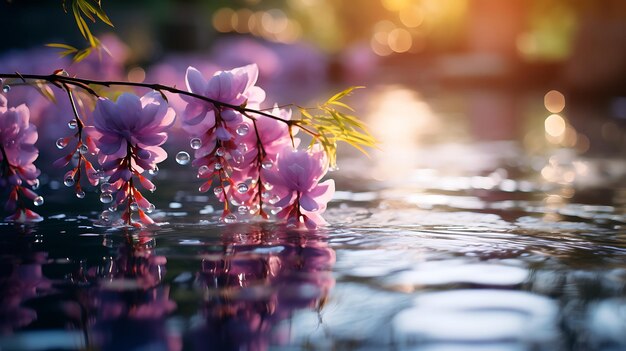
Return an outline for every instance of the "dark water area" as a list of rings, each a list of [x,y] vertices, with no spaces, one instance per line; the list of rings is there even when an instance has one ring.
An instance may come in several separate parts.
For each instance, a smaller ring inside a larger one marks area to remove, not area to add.
[[[119,350],[527,350],[623,350],[626,346],[626,140],[620,99],[589,103],[565,100],[563,113],[546,98],[547,91],[516,93],[493,90],[419,91],[403,85],[380,85],[354,97],[355,105],[382,144],[369,158],[344,149],[340,155],[340,170],[329,174],[337,181],[337,192],[325,216],[331,225],[316,231],[298,231],[273,223],[220,224],[219,205],[211,194],[197,194],[191,168],[165,163],[156,181],[159,190],[153,195],[161,227],[141,231],[106,228],[95,221],[102,209],[93,190],[84,202],[67,203],[71,190],[59,188],[52,178],[41,186],[46,196],[45,221],[30,226],[0,223],[0,350],[88,349]]]

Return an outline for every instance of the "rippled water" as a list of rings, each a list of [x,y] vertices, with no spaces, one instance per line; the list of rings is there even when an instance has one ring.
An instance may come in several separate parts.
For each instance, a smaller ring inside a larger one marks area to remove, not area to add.
[[[340,172],[333,173],[339,190],[326,215],[331,225],[316,232],[297,232],[272,223],[218,224],[217,203],[194,191],[196,186],[178,174],[182,167],[162,172],[158,220],[169,223],[156,230],[126,232],[97,226],[91,219],[97,217],[98,201],[91,202],[92,212],[80,214],[71,207],[49,208],[46,222],[33,226],[0,225],[0,349],[73,349],[90,347],[103,349],[326,350],[620,350],[626,348],[626,164],[622,150],[577,153],[575,145],[563,148],[543,139],[545,112],[532,112],[520,134],[488,137],[473,125],[490,126],[480,121],[469,122],[461,108],[441,109],[453,102],[419,97],[417,93],[398,87],[385,87],[371,94],[377,97],[367,109],[371,125],[382,140],[383,151],[375,151],[370,159],[345,153]],[[395,124],[383,119],[393,113]],[[546,144],[535,148],[537,140]]]

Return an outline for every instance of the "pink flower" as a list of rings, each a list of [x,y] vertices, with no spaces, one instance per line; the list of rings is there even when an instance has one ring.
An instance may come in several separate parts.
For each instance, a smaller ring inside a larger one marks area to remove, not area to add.
[[[319,214],[325,210],[327,202],[331,199],[335,189],[334,180],[328,180],[318,184],[319,180],[327,173],[327,164],[324,152],[320,148],[306,151],[295,150],[290,147],[286,147],[279,153],[275,166],[268,171],[264,172],[264,179],[274,186],[273,191],[280,198],[274,205],[284,209],[278,214],[278,218],[294,218],[299,221],[303,219],[308,228],[326,223]]]
[[[126,93],[121,95],[116,102],[103,98],[97,101],[93,116],[94,127],[86,127],[87,132],[96,139],[96,144],[101,153],[99,160],[102,165],[109,161],[126,157],[129,148],[137,148],[137,153],[133,159],[133,166],[141,173],[145,168],[152,169],[159,162],[163,161],[167,156],[166,152],[160,147],[168,138],[166,131],[173,123],[175,118],[174,110],[169,107],[158,92],[150,92],[140,98],[134,94]]]
[[[141,174],[147,169],[156,169],[156,164],[164,160],[167,156],[166,152],[160,147],[168,138],[166,131],[173,123],[175,118],[174,110],[168,106],[158,92],[151,92],[140,98],[135,95],[127,93],[120,96],[116,102],[102,98],[97,101],[93,116],[94,127],[86,127],[86,131],[96,140],[96,145],[100,151],[99,162],[105,174],[108,178],[107,192],[117,192],[114,198],[116,203],[114,207],[126,203],[126,210],[121,218],[126,225],[142,226],[132,221],[131,216],[131,211],[137,211],[142,224],[154,224],[153,220],[145,213],[154,210],[154,205],[147,201],[135,186],[132,179],[133,175],[138,178],[140,184],[149,191],[155,191],[155,185]]]
[[[11,187],[9,198],[5,206],[8,211],[17,211],[6,220],[24,222],[38,221],[42,218],[32,211],[18,206],[18,201],[20,194],[39,205],[44,201],[33,191],[22,184],[34,185],[38,183],[37,178],[40,172],[33,163],[38,156],[38,151],[34,144],[39,137],[35,126],[30,124],[30,111],[24,104],[14,108],[7,108],[7,99],[0,94],[0,187]]]
[[[265,98],[265,92],[259,87],[254,85],[258,77],[258,69],[256,65],[248,65],[228,71],[218,71],[207,81],[199,70],[193,67],[188,68],[186,74],[186,84],[189,92],[228,104],[238,106],[245,104],[251,107],[258,107]],[[242,120],[240,115],[231,110],[227,112],[219,111],[212,104],[190,96],[180,95],[188,103],[183,114],[183,125],[188,132],[193,135],[201,135],[214,126],[216,119],[215,113],[221,113],[220,118],[227,122],[238,123]]]

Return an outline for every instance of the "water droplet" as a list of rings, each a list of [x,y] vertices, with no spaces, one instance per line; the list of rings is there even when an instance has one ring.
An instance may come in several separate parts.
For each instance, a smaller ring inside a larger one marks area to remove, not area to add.
[[[242,154],[246,153],[248,150],[248,148],[247,144],[243,143],[239,143],[237,148]]]
[[[244,156],[240,151],[236,151],[232,153],[232,157],[234,162],[238,164],[241,164],[244,160]]]
[[[198,175],[200,176],[205,174],[209,171],[209,167],[207,165],[203,165],[199,167],[198,171]]]
[[[88,153],[89,150],[87,146],[83,144],[79,147],[79,150],[80,154],[84,155]]]
[[[231,214],[226,215],[223,219],[224,223],[234,223],[238,220],[237,219],[236,215],[235,215],[231,213]]]
[[[262,198],[267,199],[269,196],[270,198],[270,193],[266,192],[264,192],[261,194]]]
[[[277,214],[281,211],[282,211],[282,208],[281,207],[277,207],[275,208],[270,211],[272,215],[276,215]]]
[[[221,163],[217,162],[214,165],[214,169],[217,170],[221,170],[223,166],[222,165]]]
[[[218,196],[221,194],[222,194],[223,190],[224,190],[223,187],[219,186],[221,187],[215,187],[213,190],[215,195]]]
[[[78,124],[77,125],[77,121],[74,119],[68,122],[68,128],[72,130],[76,129]]]
[[[192,138],[190,141],[190,147],[195,150],[199,149],[202,145],[202,143],[201,139],[197,138]]]
[[[224,147],[218,147],[215,152],[218,157],[222,157],[224,156],[226,152]]]
[[[11,89],[12,88],[8,85],[4,85],[2,89],[2,90],[4,93],[8,93]]]
[[[268,160],[266,160],[262,162],[262,168],[268,170],[272,168],[273,166],[273,165],[272,161]]]
[[[248,191],[248,187],[247,184],[243,183],[241,183],[237,185],[237,191],[240,193],[246,193]]]
[[[275,195],[269,199],[268,202],[273,205],[274,204],[276,204],[280,199],[280,197],[276,195]]]
[[[100,202],[101,202],[105,204],[111,203],[113,201],[113,197],[111,193],[105,192],[100,195]]]
[[[64,149],[67,145],[67,140],[66,142],[65,138],[58,138],[56,142],[56,147],[59,149]]]
[[[31,184],[31,188],[34,190],[36,190],[40,187],[40,183],[39,179],[35,179],[32,185]]]
[[[130,210],[133,211],[137,211],[139,208],[138,204],[136,203],[138,202],[131,202],[130,205]]]
[[[113,203],[113,204],[109,206],[108,210],[113,212],[117,211],[117,204]]]
[[[245,136],[249,131],[249,126],[246,124],[240,124],[236,129],[236,133],[241,136]]]
[[[272,190],[274,186],[270,183],[267,182],[263,183],[264,188],[269,191],[270,190]]]
[[[84,198],[86,194],[85,193],[82,189],[77,189],[76,193],[75,193],[77,198],[82,199]]]
[[[64,185],[68,187],[70,187],[74,185],[75,183],[75,181],[73,177],[71,176],[67,176],[64,180]]]
[[[155,206],[154,204],[150,204],[146,210],[147,213],[151,213],[155,210]]]
[[[187,165],[190,161],[190,156],[187,152],[183,151],[181,151],[177,153],[176,158],[176,162],[181,165]]]
[[[105,222],[106,222],[110,221],[112,213],[108,210],[104,210],[100,215],[100,219]]]
[[[111,183],[105,182],[100,185],[100,190],[104,193],[108,193],[113,191],[113,187]]]
[[[33,200],[33,204],[36,206],[40,206],[43,205],[44,201],[44,198],[42,196],[38,196]]]
[[[154,176],[158,174],[159,170],[158,166],[155,165],[153,169],[148,170],[148,172],[149,174]]]
[[[238,207],[238,213],[243,215],[247,213],[249,209],[249,208],[250,207],[246,206],[243,205]]]

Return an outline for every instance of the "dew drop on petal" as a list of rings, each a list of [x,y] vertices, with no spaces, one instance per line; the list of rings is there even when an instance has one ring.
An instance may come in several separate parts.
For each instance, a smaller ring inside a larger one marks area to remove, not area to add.
[[[76,129],[77,127],[77,121],[74,119],[72,119],[72,120],[68,122],[68,128],[72,130]]]
[[[243,143],[239,143],[237,148],[242,154],[248,152],[248,148],[247,144]]]
[[[103,193],[112,192],[113,188],[112,184],[108,183],[109,182],[105,182],[100,185],[100,189]]]
[[[225,148],[223,147],[218,147],[215,152],[218,157],[222,157],[224,156],[226,152],[225,153]]]
[[[209,167],[207,165],[203,165],[199,167],[198,171],[198,175],[200,176],[205,174],[209,171]]]
[[[149,174],[154,176],[158,174],[159,170],[159,168],[155,165],[153,169],[148,170],[148,172]]]
[[[101,202],[105,204],[111,203],[113,201],[113,197],[111,193],[105,192],[100,195],[100,202]]]
[[[190,147],[195,150],[199,149],[202,145],[202,143],[201,139],[197,138],[192,138],[190,141]]]
[[[232,153],[232,156],[235,163],[240,164],[244,161],[244,157],[242,153],[238,151],[236,151]]]
[[[240,124],[236,129],[236,133],[241,136],[245,136],[249,131],[249,126],[246,124]]]
[[[276,195],[275,195],[269,199],[268,202],[273,205],[274,204],[276,204],[280,199],[280,197]]]
[[[33,203],[35,206],[39,206],[43,205],[44,201],[44,198],[42,196],[38,196],[34,198]]]
[[[224,189],[220,186],[221,187],[215,187],[213,190],[215,195],[218,196],[222,193]]]
[[[88,153],[89,151],[88,147],[84,144],[80,146],[79,149],[80,154],[84,155]]]
[[[235,215],[231,213],[231,214],[226,215],[223,219],[224,223],[234,223],[238,220],[237,219],[236,215]]]
[[[272,215],[276,215],[277,214],[281,211],[282,211],[282,208],[280,207],[276,207],[270,211]]]
[[[107,222],[111,220],[111,211],[107,210],[104,210],[100,215],[100,219],[105,222]]]
[[[237,191],[242,194],[247,192],[248,191],[248,187],[247,184],[243,183],[241,183],[237,185]]]
[[[8,85],[4,85],[2,89],[2,90],[4,93],[8,93],[11,89],[12,88]]]
[[[67,140],[66,142],[65,138],[58,138],[56,142],[56,147],[59,149],[64,149],[67,145]]]
[[[268,170],[272,168],[273,167],[273,163],[269,160],[264,160],[266,161],[263,161],[261,166],[263,167],[261,168]]]
[[[262,198],[266,199],[270,197],[270,193],[266,192],[263,192],[261,196],[262,196]]]
[[[249,207],[244,205],[238,207],[238,213],[243,215],[247,213],[249,209]]]
[[[131,202],[130,205],[130,210],[133,211],[137,211],[139,208],[138,204],[136,203],[138,202]]]
[[[267,182],[263,183],[264,188],[269,191],[270,190],[272,190],[274,186],[270,183]]]
[[[146,210],[147,213],[151,213],[155,210],[155,206],[154,204],[150,204]]]
[[[77,198],[82,199],[84,198],[86,194],[84,193],[86,192],[81,189],[77,190],[75,194]]]
[[[190,156],[187,152],[183,151],[181,151],[176,154],[176,162],[181,165],[187,165],[190,161]]]
[[[217,170],[221,170],[223,167],[221,163],[218,162],[214,164],[214,169]]]
[[[31,184],[31,188],[34,190],[36,190],[40,187],[40,183],[39,179],[35,179],[32,185]]]
[[[74,185],[75,183],[75,181],[73,177],[71,176],[69,176],[64,179],[64,184],[66,187],[70,187]]]

